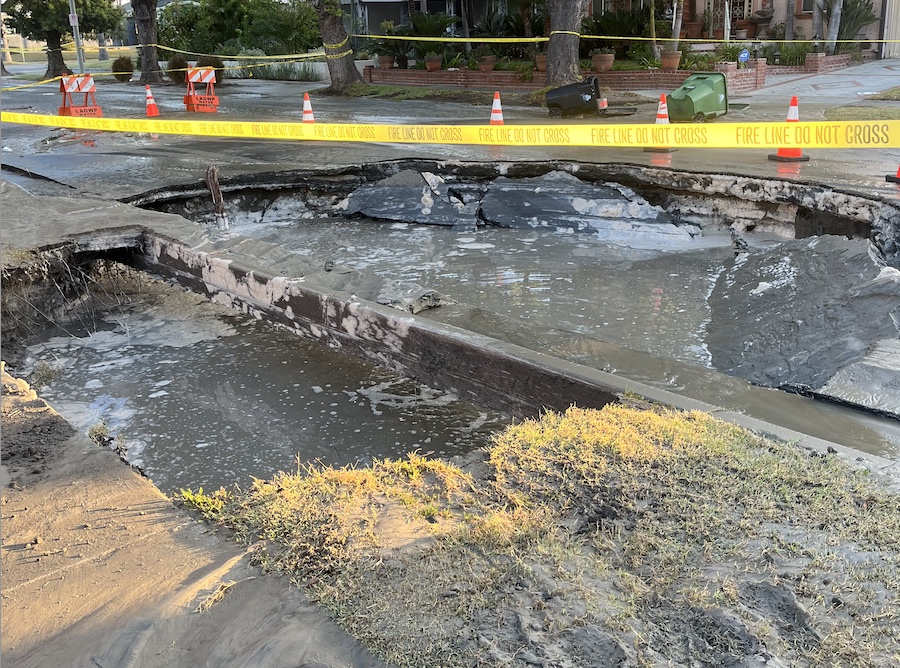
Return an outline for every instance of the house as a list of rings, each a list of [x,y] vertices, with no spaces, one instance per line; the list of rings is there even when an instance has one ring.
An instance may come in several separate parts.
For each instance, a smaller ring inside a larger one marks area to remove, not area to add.
[[[381,34],[381,24],[386,21],[390,21],[397,25],[407,23],[409,19],[409,0],[340,0],[347,17],[347,27],[350,32],[360,34]],[[415,0],[416,10],[431,14],[438,13],[445,13],[461,18],[463,11],[462,0]],[[496,4],[490,0],[474,0],[474,20],[480,18],[491,5]],[[348,18],[355,15],[357,19],[351,25]]]

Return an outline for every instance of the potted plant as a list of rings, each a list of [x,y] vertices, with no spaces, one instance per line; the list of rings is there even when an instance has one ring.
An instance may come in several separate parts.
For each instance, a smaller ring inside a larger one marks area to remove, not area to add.
[[[665,71],[676,71],[679,65],[682,53],[680,50],[669,50],[667,51],[660,51],[660,57],[661,69]]]
[[[756,24],[748,19],[738,19],[734,21],[734,33],[735,39],[753,38],[756,33]],[[744,37],[740,37],[739,35],[741,31],[745,31]]]
[[[689,18],[684,23],[684,27],[686,31],[686,37],[689,39],[700,39],[704,26],[703,22],[697,18],[695,0],[686,0],[688,12],[687,17]]]
[[[534,58],[535,62],[535,68],[540,72],[546,72],[547,58],[547,54],[539,50],[535,54]]]
[[[427,71],[433,71],[440,70],[443,62],[443,54],[432,51],[427,51],[424,57],[424,61]]]
[[[396,63],[399,68],[404,69],[408,68],[408,53],[410,49],[410,44],[407,40],[395,39],[380,39],[375,44],[379,67],[383,69],[391,69]],[[396,27],[392,21],[385,21],[381,23],[382,35],[390,37],[403,36],[409,33],[404,26]]]
[[[601,47],[591,51],[590,54],[594,71],[600,73],[605,72],[611,69],[615,59],[615,53],[613,47]]]
[[[497,55],[493,53],[489,45],[483,44],[473,50],[473,56],[476,60],[478,68],[481,72],[490,72],[494,70],[497,62]]]
[[[383,51],[379,51],[377,58],[377,63],[379,68],[383,70],[388,70],[393,68],[395,63],[395,57],[393,54],[387,53]]]
[[[702,38],[708,38],[711,36],[712,28],[712,14],[709,9],[705,9],[702,15],[701,21],[702,25]]]

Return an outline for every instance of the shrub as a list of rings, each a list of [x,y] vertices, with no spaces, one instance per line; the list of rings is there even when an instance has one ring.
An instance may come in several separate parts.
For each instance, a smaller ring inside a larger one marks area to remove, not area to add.
[[[264,51],[260,49],[253,49],[243,48],[237,55],[237,59],[238,63],[237,67],[229,68],[227,72],[227,76],[234,79],[247,78],[256,78],[260,70],[264,69],[268,63],[262,57],[266,55]]]
[[[112,62],[112,72],[115,79],[121,82],[127,82],[131,80],[135,69],[134,62],[130,56],[120,56]]]
[[[724,43],[721,43],[716,46],[716,53],[721,61],[726,62],[739,62],[740,53],[745,49],[749,49],[749,45],[737,42],[728,42]],[[743,67],[743,63],[739,63],[739,67]]]
[[[182,55],[176,53],[171,56],[167,62],[166,73],[173,82],[183,84],[186,80],[186,71],[188,67],[188,63]]]
[[[807,53],[813,52],[813,45],[802,42],[780,42],[767,44],[763,50],[769,64],[775,64],[776,54],[780,52],[779,60],[779,64],[783,65],[800,66],[804,66]]]
[[[215,83],[219,85],[225,76],[225,66],[223,60],[216,56],[201,56],[197,61],[197,68],[208,67],[212,67],[215,71]]]
[[[682,54],[680,69],[696,71],[709,71],[713,70],[716,57],[713,53],[705,52],[688,52]]]

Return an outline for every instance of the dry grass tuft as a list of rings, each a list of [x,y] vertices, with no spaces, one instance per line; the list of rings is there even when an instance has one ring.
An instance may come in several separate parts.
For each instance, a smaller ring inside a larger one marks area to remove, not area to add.
[[[788,444],[773,443],[701,413],[611,406],[599,411],[574,408],[508,427],[484,454],[484,474],[474,478],[456,465],[415,455],[363,469],[308,468],[255,483],[249,491],[208,495],[187,493],[182,500],[234,531],[240,540],[258,543],[261,564],[293,574],[349,630],[385,659],[399,666],[497,666],[542,660],[549,665],[631,665],[720,666],[739,659],[753,662],[768,652],[787,665],[805,661],[824,666],[889,666],[900,651],[900,640],[891,630],[900,615],[900,503],[832,456],[819,456]],[[402,521],[428,537],[410,550],[393,550],[384,526],[399,512]]]

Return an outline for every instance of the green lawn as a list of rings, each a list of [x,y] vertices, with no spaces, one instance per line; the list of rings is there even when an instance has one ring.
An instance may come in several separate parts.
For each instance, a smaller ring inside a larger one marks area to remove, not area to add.
[[[880,100],[895,100],[900,101],[900,87],[895,87],[867,97],[867,99]]]
[[[13,66],[23,63],[23,54],[25,63],[31,63],[46,62],[47,57],[45,50],[26,50],[24,53],[11,48],[10,53],[12,60],[6,63],[7,66]],[[138,53],[135,47],[107,47],[107,51],[111,61],[121,55],[129,55],[133,57]],[[63,57],[67,63],[73,62],[77,62],[77,56],[75,50],[63,50]],[[85,48],[83,52],[85,59],[92,59],[96,60],[99,52],[98,48]]]
[[[837,107],[825,111],[825,119],[831,121],[900,120],[900,106],[894,107],[881,107],[849,106],[847,107]]]

